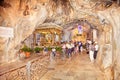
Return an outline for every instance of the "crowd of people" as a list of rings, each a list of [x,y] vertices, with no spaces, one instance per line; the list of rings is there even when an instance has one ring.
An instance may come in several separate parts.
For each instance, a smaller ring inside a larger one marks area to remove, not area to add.
[[[67,42],[62,42],[61,45],[62,50],[61,55],[61,59],[64,60],[65,58],[69,58],[73,56],[73,55],[86,53],[89,54],[90,61],[93,62],[94,62],[97,57],[97,55],[99,47],[97,42],[95,41],[93,42],[89,40],[87,40],[86,43],[84,43],[81,41],[73,41],[75,42],[71,41]],[[51,59],[55,59],[56,55],[56,48],[54,47],[53,46],[50,54]],[[44,54],[42,55],[48,55],[48,48],[46,47],[43,48],[43,52]],[[20,56],[24,57],[25,55],[22,54],[21,50],[19,51],[21,52]]]
[[[68,42],[63,42],[62,45],[62,59],[64,59],[66,57],[70,58],[72,55],[77,54],[83,54],[83,50],[84,51],[88,54],[89,54],[90,61],[93,62],[94,62],[97,56],[98,49],[99,47],[97,42],[95,42],[97,41],[93,42],[89,40],[90,41],[85,42],[87,43],[82,43],[81,41],[77,41],[73,42],[72,41]]]

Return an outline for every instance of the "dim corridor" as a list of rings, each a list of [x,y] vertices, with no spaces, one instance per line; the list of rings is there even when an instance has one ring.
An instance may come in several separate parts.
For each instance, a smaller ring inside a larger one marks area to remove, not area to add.
[[[91,63],[89,59],[89,55],[84,53],[85,54],[80,54],[74,55],[70,58],[66,58],[65,60],[61,60],[60,58],[54,59],[56,60],[50,63],[51,66],[48,66],[48,72],[45,74],[44,75],[40,80],[105,80],[104,78],[104,74],[99,68],[97,64],[93,63]]]

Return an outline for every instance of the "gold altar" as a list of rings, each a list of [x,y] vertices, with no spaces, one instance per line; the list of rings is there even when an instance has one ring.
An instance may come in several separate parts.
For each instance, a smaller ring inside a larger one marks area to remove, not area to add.
[[[50,24],[45,23],[47,24],[40,25],[39,28],[38,26],[34,32],[34,45],[36,45],[36,42],[38,46],[49,46],[52,45],[50,46],[58,45],[60,43],[62,34],[62,30],[63,28],[62,27],[52,23],[53,24],[48,23]],[[39,39],[38,37],[36,41],[36,34],[39,34],[40,35]]]
[[[82,41],[84,44],[86,42],[87,36],[86,32],[83,31],[82,34],[80,34],[78,33],[78,29],[76,28],[73,30],[72,41]]]

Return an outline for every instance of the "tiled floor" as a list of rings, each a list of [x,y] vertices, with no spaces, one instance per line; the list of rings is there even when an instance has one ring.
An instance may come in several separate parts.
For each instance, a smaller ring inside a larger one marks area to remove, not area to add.
[[[104,76],[103,72],[101,72],[97,65],[93,63],[91,63],[89,59],[89,55],[87,54],[83,54],[79,55],[75,55],[71,58],[68,59],[68,58],[63,61],[60,59],[56,59],[53,63],[52,61],[51,66],[48,67],[49,70],[48,71],[40,80],[105,80],[104,77]]]

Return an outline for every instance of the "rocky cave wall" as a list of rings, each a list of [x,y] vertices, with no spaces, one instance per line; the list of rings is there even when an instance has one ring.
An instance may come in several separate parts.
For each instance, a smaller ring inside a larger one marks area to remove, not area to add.
[[[18,51],[19,50],[21,46],[21,42],[25,40],[25,38],[26,38],[34,31],[37,26],[44,22],[53,22],[59,24],[63,24],[69,20],[68,18],[72,17],[71,13],[69,12],[72,12],[72,9],[70,5],[69,0],[36,0],[33,1],[29,0],[2,0],[2,2],[0,4],[0,22],[1,22],[0,26],[9,27],[13,28],[14,30],[14,38],[0,38],[1,42],[0,45],[1,50],[0,55],[1,55],[0,60],[1,58],[1,63],[4,62],[3,60],[11,62],[11,61],[15,61],[16,56],[15,56]]]
[[[8,7],[1,6],[0,9],[0,14],[3,20],[1,22],[1,26],[8,27],[12,27],[14,30],[14,38],[0,38],[1,42],[1,54],[0,52],[1,56],[1,63],[2,61],[2,60],[9,61],[15,60],[16,55],[15,57],[16,52],[20,49],[21,40],[22,41],[27,37],[33,32],[35,27],[40,24],[44,22],[46,18],[48,13],[46,8],[45,5],[42,5],[42,2],[39,3],[38,4],[36,0],[35,1],[27,2],[27,0],[5,0],[4,3],[11,5]],[[28,8],[25,6],[29,5],[29,8]]]
[[[99,40],[100,48],[99,53],[98,64],[100,64],[105,72],[106,72],[106,76],[107,80],[111,80],[113,78],[109,76],[111,76],[114,75],[115,80],[119,80],[120,78],[119,74],[120,74],[119,70],[120,66],[119,58],[120,52],[119,54],[120,40],[120,35],[119,37],[120,31],[120,18],[119,11],[120,11],[119,7],[114,4],[109,8],[105,8],[105,6],[103,3],[99,2],[93,3],[95,2],[90,2],[91,0],[45,0],[1,0],[3,1],[0,5],[0,26],[8,27],[12,27],[14,30],[14,38],[1,38],[0,36],[0,59],[1,63],[5,61],[15,61],[16,57],[15,55],[18,50],[19,50],[21,46],[21,42],[30,35],[34,31],[37,26],[45,22],[50,23],[52,23],[51,22],[61,26],[70,22],[76,19],[80,19],[83,18],[88,20],[92,23],[97,26],[100,32]],[[107,64],[107,65],[104,64],[108,63]],[[113,71],[114,68],[114,73]]]
[[[113,36],[112,40],[113,38],[112,42],[113,46],[112,44],[113,48],[112,46],[113,50],[113,57],[112,55],[113,59],[113,64],[112,64],[115,71],[114,72],[114,76],[115,74],[114,80],[119,80],[120,78],[120,74],[119,76],[120,72],[120,68],[119,70],[120,66],[120,58],[119,57],[120,55],[119,50],[120,52],[119,46],[120,48],[120,41],[119,43],[120,39],[120,35],[119,37],[120,33],[120,13],[119,15],[120,11],[120,8],[116,9],[117,8],[114,8],[108,12],[108,15],[104,14],[106,17],[110,22],[112,26],[113,31],[112,38]]]
[[[119,59],[120,52],[119,54],[120,48],[119,50],[120,44],[119,42],[120,38],[120,14],[119,16],[120,11],[120,7],[112,6],[112,8],[107,9],[103,11],[98,11],[98,16],[99,16],[103,19],[107,21],[104,23],[103,30],[101,34],[100,41],[99,43],[101,44],[100,47],[99,54],[99,58],[102,58],[97,61],[101,60],[101,64],[104,72],[105,72],[105,76],[107,80],[119,80],[120,78],[120,68],[119,70],[120,66],[120,57]]]

